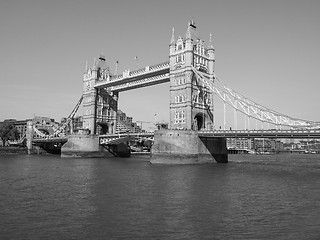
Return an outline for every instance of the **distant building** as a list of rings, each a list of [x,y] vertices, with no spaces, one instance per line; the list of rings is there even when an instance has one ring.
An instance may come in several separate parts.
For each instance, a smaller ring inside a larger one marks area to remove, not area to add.
[[[25,135],[27,130],[27,122],[32,121],[34,126],[38,129],[45,132],[50,133],[53,131],[52,127],[55,126],[56,126],[60,123],[55,122],[55,120],[51,118],[47,117],[34,116],[32,119],[21,120],[11,119],[7,119],[2,122],[0,122],[0,127],[4,124],[8,123],[14,125],[18,131],[19,133],[19,138],[21,139],[26,136]]]
[[[130,132],[134,133],[142,131],[141,127],[135,122],[133,122],[133,118],[126,115],[123,111],[119,110],[117,112],[117,121],[116,132],[119,133],[123,133]],[[83,118],[82,116],[77,116],[72,119],[72,125],[68,127],[66,131],[68,134],[73,133],[77,133],[82,130],[84,129],[84,125]],[[99,126],[96,130],[97,134],[107,134],[108,132],[108,122],[108,118],[101,120],[97,123],[100,125],[104,125],[104,127]],[[62,118],[60,123],[66,123],[67,119],[68,118]]]
[[[253,149],[253,139],[243,138],[227,138],[227,148],[230,149],[246,149],[250,150]]]
[[[268,151],[275,152],[284,150],[284,146],[283,142],[279,141],[280,140],[271,139],[265,138],[267,139],[254,139],[254,150],[258,152],[264,152]]]
[[[34,117],[35,118],[31,119],[34,125],[37,126],[52,126],[58,124],[54,119],[47,117],[34,116]]]
[[[73,133],[77,133],[83,129],[83,117],[81,116],[77,116],[73,118],[72,117],[71,126],[67,126],[66,133],[69,134]],[[67,118],[62,118],[61,121],[62,125],[63,124],[67,122]]]
[[[133,122],[133,118],[126,115],[126,113],[125,113],[120,110],[118,110],[117,113],[117,125],[116,132],[121,133],[129,132],[134,133],[142,132],[143,131],[140,126],[138,126],[136,122]]]

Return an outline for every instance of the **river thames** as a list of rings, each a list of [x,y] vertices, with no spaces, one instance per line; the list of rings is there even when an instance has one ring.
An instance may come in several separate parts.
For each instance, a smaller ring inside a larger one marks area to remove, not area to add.
[[[291,239],[320,239],[320,155],[290,154],[278,155],[229,155],[229,164],[183,165],[151,165],[146,156],[135,156],[129,159],[114,158],[104,159],[100,158],[68,159],[53,155],[0,155],[0,239]]]

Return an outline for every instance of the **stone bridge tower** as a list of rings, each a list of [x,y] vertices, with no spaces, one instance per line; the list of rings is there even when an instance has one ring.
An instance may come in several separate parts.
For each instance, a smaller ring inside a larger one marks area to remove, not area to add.
[[[185,38],[179,37],[176,41],[173,30],[170,46],[170,129],[156,131],[154,137],[154,143],[151,150],[151,163],[172,164],[188,164],[211,163],[214,161],[221,163],[228,163],[228,156],[225,139],[213,137],[202,137],[198,135],[198,131],[203,129],[208,130],[212,129],[214,122],[212,93],[206,84],[203,83],[203,78],[206,78],[206,82],[214,81],[214,49],[212,45],[212,39],[211,34],[208,46],[204,47],[204,42],[198,37],[194,21],[189,21]]]
[[[175,41],[174,30],[173,30],[170,45],[170,101],[170,129],[184,129],[189,130],[212,129],[214,124],[212,95],[211,91],[204,86],[196,77],[192,69],[193,67],[202,72],[203,75],[211,81],[214,81],[214,54],[215,50],[213,47],[211,33],[208,46],[204,47],[204,41],[199,38],[197,34],[197,30],[194,22],[190,21],[184,38],[179,36]]]
[[[95,60],[92,68],[86,67],[83,80],[83,129],[89,130],[90,134],[100,134],[115,133],[116,129],[118,93],[111,93],[104,89],[97,89],[94,87],[97,82],[103,80],[109,79],[111,74],[107,64],[105,56],[101,54],[97,62]]]

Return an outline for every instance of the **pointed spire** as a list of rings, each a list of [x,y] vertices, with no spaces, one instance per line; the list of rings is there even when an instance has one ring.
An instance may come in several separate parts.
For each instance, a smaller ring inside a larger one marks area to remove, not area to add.
[[[86,60],[86,66],[85,70],[87,73],[88,69],[88,60]]]
[[[174,44],[175,43],[174,32],[174,26],[172,30],[172,35],[170,44]]]
[[[189,20],[186,34],[186,39],[191,39],[191,23]]]
[[[210,33],[209,41],[208,45],[208,49],[214,49],[213,44],[212,38],[212,34]]]
[[[96,58],[94,58],[93,66],[92,69],[95,70],[96,68],[96,63],[97,65],[96,61]]]
[[[105,61],[106,59],[105,55],[104,54],[102,50],[101,53],[99,57],[99,60],[101,60]]]
[[[116,76],[118,72],[118,67],[119,61],[117,59],[116,63],[115,74]]]
[[[190,25],[193,25],[195,28],[195,22],[193,18],[193,16],[190,21]]]

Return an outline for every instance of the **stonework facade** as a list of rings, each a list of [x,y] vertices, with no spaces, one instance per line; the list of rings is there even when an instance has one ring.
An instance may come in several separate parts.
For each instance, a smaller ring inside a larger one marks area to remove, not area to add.
[[[98,62],[94,62],[92,69],[87,67],[84,74],[83,83],[83,128],[89,130],[91,134],[100,134],[115,133],[117,124],[117,107],[118,93],[113,93],[109,92],[105,89],[97,89],[94,87],[97,82],[110,78],[111,73],[105,59],[104,55],[100,55]]]
[[[193,69],[194,68],[202,72],[204,77],[206,77],[210,81],[214,81],[214,49],[212,45],[212,41],[211,34],[208,47],[204,47],[204,41],[198,37],[196,27],[193,21],[190,21],[184,38],[180,37],[175,41],[174,30],[173,31],[170,46],[170,125],[170,129],[189,129],[196,130],[205,129],[209,130],[213,128],[214,119],[213,118],[213,108],[212,95],[211,91],[198,81],[197,76],[195,76]]]
[[[214,120],[213,93],[203,81],[203,77],[208,82],[214,82],[214,67],[215,59],[214,54],[215,50],[212,43],[212,37],[210,34],[208,45],[205,46],[204,41],[198,37],[196,27],[194,22],[190,20],[184,37],[179,36],[176,41],[173,30],[171,41],[169,47],[169,63],[167,68],[170,81],[170,118],[169,129],[200,130],[212,130],[214,127]],[[86,68],[83,81],[83,128],[88,129],[91,134],[111,134],[117,132],[117,119],[119,91],[110,92],[112,88],[94,87],[103,82],[112,81],[117,78],[111,74],[105,58],[102,54],[97,63],[95,62],[92,68]],[[147,67],[141,71],[146,71],[145,78],[152,78],[152,70]],[[120,76],[123,78],[133,78],[134,73],[127,71]],[[129,85],[136,80],[132,79],[124,84]],[[146,79],[140,79],[141,81]],[[166,75],[162,72],[161,74]]]

